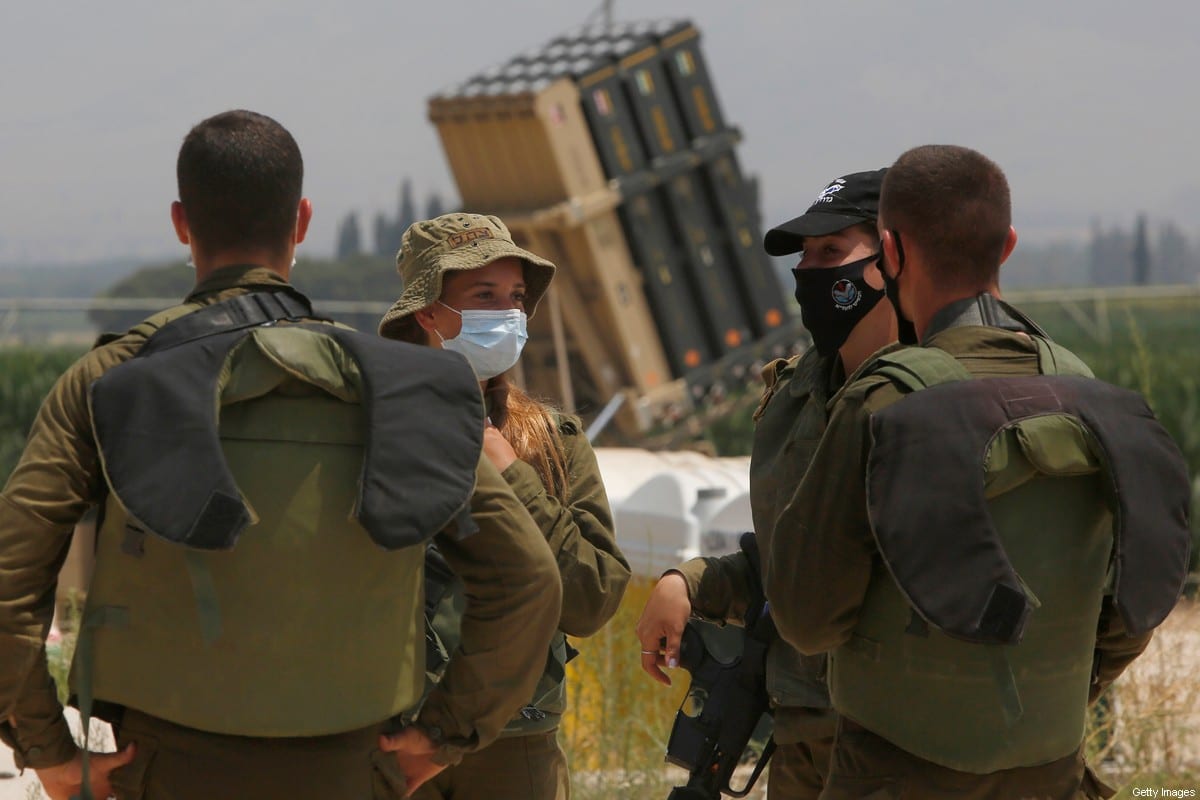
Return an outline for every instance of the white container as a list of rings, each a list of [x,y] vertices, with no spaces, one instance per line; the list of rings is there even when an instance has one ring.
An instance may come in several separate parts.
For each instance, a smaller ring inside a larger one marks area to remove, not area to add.
[[[749,457],[715,458],[694,452],[656,452],[632,448],[597,448],[596,454],[614,515],[617,539],[635,575],[653,577],[689,558],[724,554],[736,550],[739,534],[752,529],[749,495]]]

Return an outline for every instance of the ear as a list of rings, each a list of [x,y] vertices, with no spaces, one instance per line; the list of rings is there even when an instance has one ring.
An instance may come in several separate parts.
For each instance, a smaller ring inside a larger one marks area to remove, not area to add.
[[[190,231],[187,221],[185,212],[181,202],[179,200],[172,202],[170,209],[171,220],[178,239],[181,244],[190,245]]]
[[[1018,240],[1018,237],[1014,227],[1010,225],[1000,260],[1000,263],[1003,264],[1014,250]]]
[[[436,323],[435,314],[431,306],[414,311],[414,317],[420,326],[428,333],[432,333],[436,328]]]
[[[306,236],[308,228],[312,218],[313,210],[311,202],[308,198],[302,198],[298,207],[296,228],[294,240],[295,244],[299,244],[303,242]]]
[[[893,233],[890,229],[885,229],[880,232],[880,245],[886,264],[899,265],[899,254],[895,237]],[[885,272],[883,264],[879,264],[879,268],[881,272]]]

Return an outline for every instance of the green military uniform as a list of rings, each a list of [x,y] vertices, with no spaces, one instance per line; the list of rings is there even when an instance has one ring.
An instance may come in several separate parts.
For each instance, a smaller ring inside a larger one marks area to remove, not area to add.
[[[76,752],[47,666],[42,642],[51,620],[56,579],[77,519],[104,496],[104,484],[88,406],[88,386],[107,371],[133,357],[146,340],[145,332],[132,332],[91,351],[66,372],[43,403],[22,458],[0,496],[0,571],[7,577],[0,587],[0,662],[10,666],[0,676],[0,737],[13,748],[18,766],[40,768],[66,762]],[[459,541],[441,536],[446,559],[470,587],[472,603],[464,618],[463,648],[455,653],[442,686],[429,697],[419,720],[440,741],[436,761],[450,764],[495,738],[513,711],[513,698],[527,695],[544,660],[539,656],[558,616],[560,588],[552,557],[527,513],[493,467],[482,458],[470,509],[480,531]],[[198,797],[340,797],[401,796],[404,786],[393,757],[377,752],[380,724],[328,736],[268,738],[225,736],[181,727],[131,710],[120,720],[118,743],[138,742],[136,760],[111,775],[121,797],[182,797],[185,786]],[[186,301],[203,307],[249,291],[277,291],[287,282],[268,269],[246,266],[221,269],[195,288]],[[338,692],[337,686],[313,686],[313,692]],[[213,677],[235,686],[237,676]],[[331,654],[302,654],[323,659]]]
[[[537,523],[556,558],[563,583],[563,603],[557,631],[538,685],[528,703],[506,726],[499,739],[490,746],[465,756],[460,764],[445,770],[415,793],[417,800],[552,800],[565,800],[569,795],[569,775],[565,756],[557,743],[557,729],[566,706],[564,671],[568,648],[565,636],[586,637],[598,632],[616,612],[632,572],[617,544],[609,505],[593,449],[575,418],[563,417],[559,424],[568,478],[568,502],[564,504],[547,492],[536,469],[518,458],[500,474]]]
[[[827,423],[826,404],[845,378],[839,355],[822,356],[813,348],[800,357],[772,362],[764,371],[765,391],[755,418],[756,425],[750,476],[751,508],[756,531],[769,530],[808,467]],[[816,798],[823,786],[836,723],[825,681],[826,656],[804,656],[779,638],[768,648],[766,685],[774,710],[774,737],[778,748],[771,759],[768,786],[769,798]],[[692,559],[677,570],[686,580],[694,614],[717,621],[740,621],[745,615],[752,581],[760,580],[742,551],[727,556]]]
[[[1111,794],[1085,766],[1081,750],[1034,766],[1020,766],[982,774],[957,770],[917,757],[856,722],[838,700],[839,648],[851,648],[867,600],[892,581],[879,555],[868,516],[865,480],[871,414],[900,400],[902,392],[886,378],[877,375],[858,378],[870,365],[865,363],[833,402],[829,425],[806,476],[774,525],[760,531],[766,551],[766,586],[780,633],[805,653],[833,652],[831,676],[836,708],[844,712],[832,758],[829,783],[821,798],[901,797],[944,798],[1040,797],[1051,798],[1095,798]],[[952,320],[927,332],[924,346],[947,351],[975,378],[1039,375],[1039,353],[1035,340],[1026,334]],[[1104,598],[1098,621],[1091,698],[1112,681],[1146,646],[1151,635],[1127,637],[1109,596]]]

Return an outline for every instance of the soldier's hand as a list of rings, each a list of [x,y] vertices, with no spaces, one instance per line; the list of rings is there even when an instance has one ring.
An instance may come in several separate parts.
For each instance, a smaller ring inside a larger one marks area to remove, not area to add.
[[[513,448],[500,431],[488,420],[484,429],[483,446],[483,451],[498,471],[502,472],[516,460],[517,456]]]
[[[678,664],[681,637],[692,610],[686,582],[680,574],[672,572],[662,577],[651,592],[635,630],[641,646],[641,667],[656,680],[669,686],[672,681],[662,667],[675,668]]]
[[[82,753],[77,752],[72,759],[62,764],[35,770],[46,794],[52,800],[68,800],[72,797],[79,797],[82,793]],[[113,793],[110,783],[109,777],[112,770],[129,763],[135,755],[135,745],[131,743],[121,751],[113,753],[89,753],[89,783],[93,797],[99,800],[110,797]]]
[[[381,750],[394,753],[398,766],[405,776],[407,788],[406,796],[411,797],[417,788],[445,769],[445,765],[435,763],[432,759],[436,746],[432,739],[418,727],[411,726],[405,728],[396,734],[381,736],[379,744]]]

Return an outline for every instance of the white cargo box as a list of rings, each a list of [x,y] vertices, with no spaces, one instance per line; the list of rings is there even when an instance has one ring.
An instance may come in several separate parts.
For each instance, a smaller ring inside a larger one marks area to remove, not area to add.
[[[714,458],[695,452],[657,452],[633,448],[597,448],[596,454],[614,514],[618,542],[629,561],[635,575],[653,577],[687,559],[702,555],[719,555],[736,550],[740,533],[752,529],[749,494],[749,457]]]

